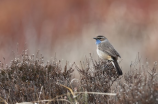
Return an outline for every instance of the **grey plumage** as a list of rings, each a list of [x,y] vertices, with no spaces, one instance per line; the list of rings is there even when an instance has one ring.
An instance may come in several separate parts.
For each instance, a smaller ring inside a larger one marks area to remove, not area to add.
[[[116,58],[119,57],[121,58],[120,54],[119,54],[109,42],[107,39],[105,40],[100,44],[98,44],[98,49],[108,54],[108,55]]]
[[[121,69],[117,61],[118,57],[122,57],[120,55],[114,48],[110,43],[106,37],[102,36],[98,36],[95,38],[93,39],[96,39],[97,45],[97,54],[98,54],[100,58],[113,61],[114,63],[114,67],[115,67],[118,74],[121,75],[123,74]]]

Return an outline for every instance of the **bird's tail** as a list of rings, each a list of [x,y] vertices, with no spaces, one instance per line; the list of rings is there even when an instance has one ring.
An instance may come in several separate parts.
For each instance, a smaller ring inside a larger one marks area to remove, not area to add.
[[[120,75],[122,75],[123,74],[121,69],[117,61],[118,60],[114,58],[114,62],[113,60],[117,73]]]

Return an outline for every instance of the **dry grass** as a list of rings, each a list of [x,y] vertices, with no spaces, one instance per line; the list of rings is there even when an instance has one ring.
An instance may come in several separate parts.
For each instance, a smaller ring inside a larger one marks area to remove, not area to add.
[[[158,104],[158,78],[156,70],[157,66],[157,63],[154,63],[153,67],[149,67],[148,63],[142,66],[140,60],[132,65],[129,72],[124,74],[122,77],[119,77],[114,69],[114,68],[110,62],[96,61],[91,57],[87,58],[85,62],[81,61],[81,67],[77,66],[74,62],[71,67],[66,64],[64,68],[61,67],[61,62],[55,59],[51,62],[44,63],[44,59],[42,55],[38,53],[35,55],[28,55],[26,50],[20,57],[12,60],[10,65],[6,66],[1,63],[0,78],[0,101],[5,104],[9,103],[10,104],[14,104],[18,102],[32,102],[42,104],[72,104],[76,103],[83,104],[131,104],[135,103],[142,104]],[[74,70],[77,70],[80,76],[80,79],[76,79],[72,77]]]

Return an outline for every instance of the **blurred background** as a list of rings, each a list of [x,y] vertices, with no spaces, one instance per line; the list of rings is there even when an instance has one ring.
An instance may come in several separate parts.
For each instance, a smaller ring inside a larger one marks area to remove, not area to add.
[[[158,1],[156,0],[64,0],[22,0],[0,0],[0,59],[3,63],[5,57],[6,64],[17,55],[21,54],[24,49],[28,49],[29,54],[35,54],[39,50],[43,54],[45,61],[50,60],[55,56],[59,59],[64,61],[64,62],[68,61],[71,63],[80,61],[85,60],[85,57],[89,57],[89,53],[91,53],[93,58],[97,60],[98,59],[97,55],[96,50],[95,40],[92,38],[98,35],[102,35],[106,36],[115,48],[120,54],[122,58],[120,64],[123,70],[124,71],[128,70],[131,63],[135,61],[138,53],[143,61],[152,63],[158,59],[158,54],[157,56],[158,48]]]

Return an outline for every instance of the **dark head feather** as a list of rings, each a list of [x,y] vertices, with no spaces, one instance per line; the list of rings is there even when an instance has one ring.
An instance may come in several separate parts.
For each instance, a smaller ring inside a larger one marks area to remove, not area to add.
[[[95,38],[93,39],[99,39],[100,41],[104,41],[106,38],[107,40],[107,38],[101,35],[99,35]]]

